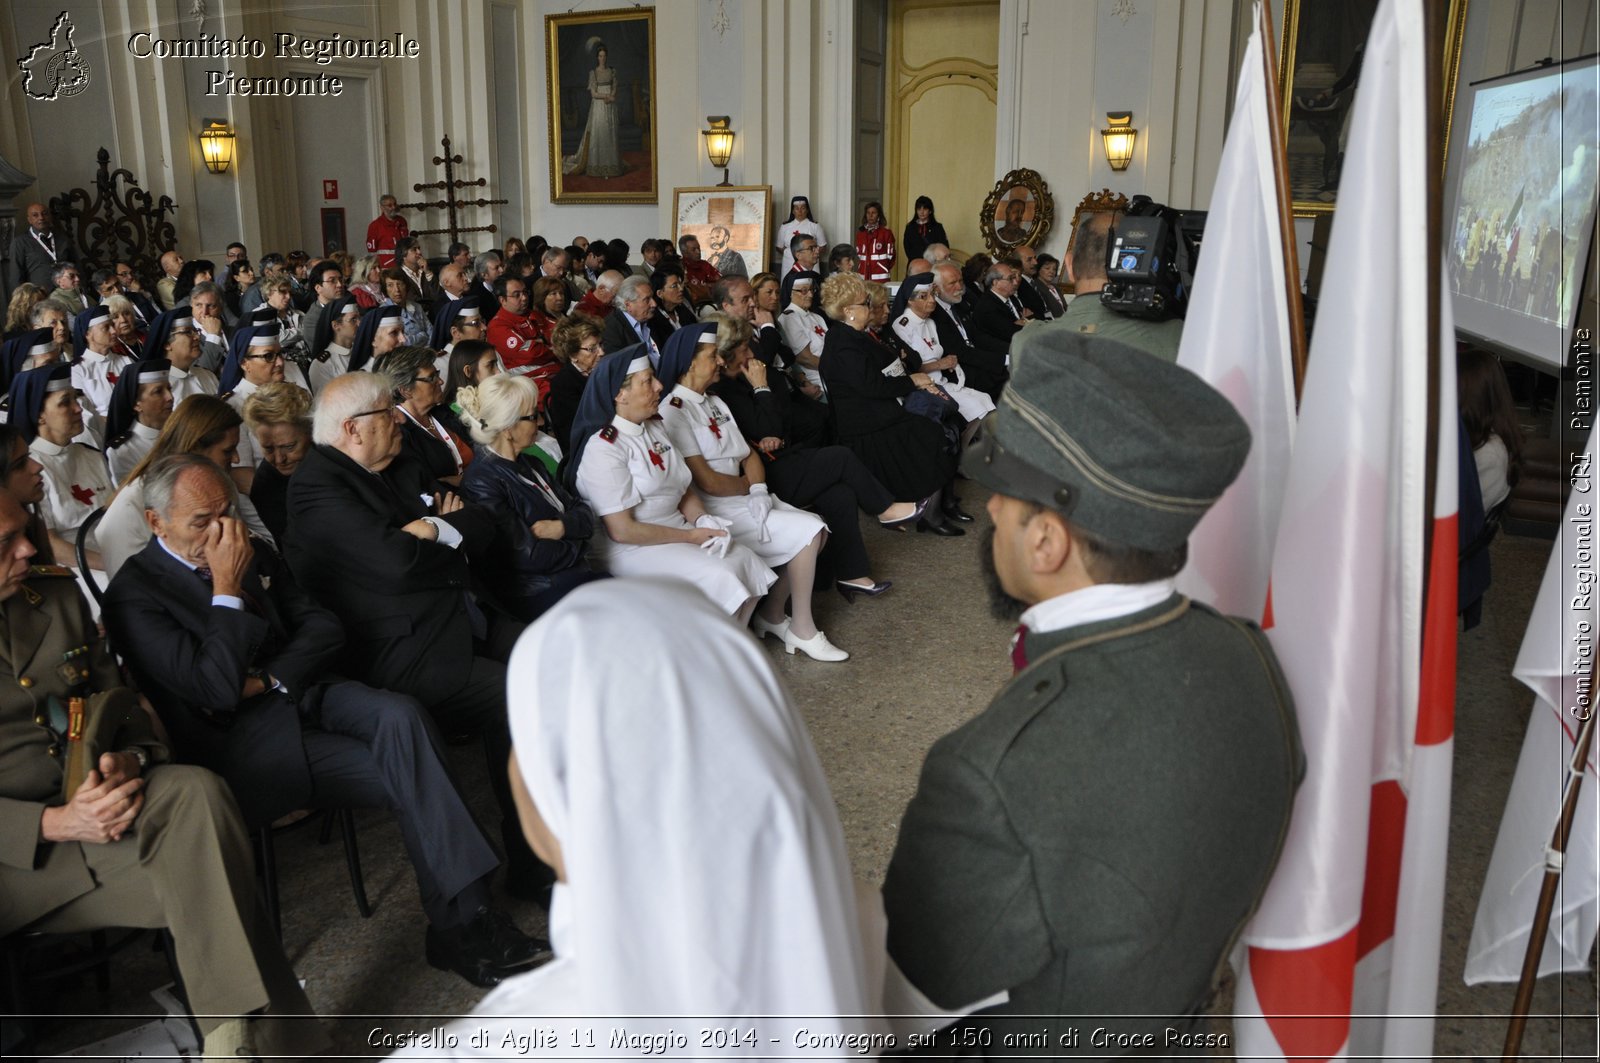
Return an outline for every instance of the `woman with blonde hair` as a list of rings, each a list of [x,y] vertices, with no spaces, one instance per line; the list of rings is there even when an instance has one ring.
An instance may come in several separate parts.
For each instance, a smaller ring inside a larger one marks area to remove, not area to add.
[[[18,286],[11,296],[8,304],[4,328],[4,339],[9,340],[33,329],[31,318],[34,307],[48,296],[41,287],[25,282]]]
[[[489,509],[503,525],[505,552],[494,568],[508,580],[500,600],[520,621],[533,621],[572,589],[604,575],[589,568],[585,556],[597,522],[591,507],[559,485],[537,458],[525,453],[537,434],[538,386],[527,378],[501,373],[456,393],[463,420],[477,445],[476,456],[461,481],[461,497]]]
[[[242,412],[247,428],[254,434],[257,454],[261,456],[248,496],[275,539],[281,543],[287,524],[287,492],[290,478],[312,446],[312,397],[296,385],[283,381],[264,385],[246,399]]]

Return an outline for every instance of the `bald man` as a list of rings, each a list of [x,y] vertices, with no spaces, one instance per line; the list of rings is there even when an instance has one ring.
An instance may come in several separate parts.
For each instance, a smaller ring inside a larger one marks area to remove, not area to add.
[[[1074,284],[1076,296],[1068,305],[1065,313],[1045,327],[1108,336],[1172,362],[1176,361],[1183,324],[1181,320],[1153,321],[1139,319],[1120,314],[1104,306],[1099,295],[1107,283],[1106,266],[1114,220],[1121,216],[1110,213],[1092,213],[1080,224],[1075,235],[1072,254],[1066,263],[1067,278]]]
[[[9,254],[12,264],[14,284],[31,283],[48,292],[53,288],[52,274],[58,262],[76,262],[79,256],[76,248],[65,232],[56,230],[52,224],[52,213],[43,203],[31,203],[26,208],[27,227],[18,231],[12,241]]]

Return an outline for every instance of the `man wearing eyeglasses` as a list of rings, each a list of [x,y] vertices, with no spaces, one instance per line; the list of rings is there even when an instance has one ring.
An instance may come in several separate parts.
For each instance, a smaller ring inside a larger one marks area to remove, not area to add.
[[[320,601],[342,620],[349,640],[341,667],[370,685],[411,695],[423,703],[445,731],[483,733],[494,764],[509,755],[503,658],[516,634],[507,627],[492,647],[489,619],[472,594],[472,564],[487,555],[497,532],[490,513],[439,490],[421,464],[402,451],[401,428],[390,381],[381,374],[354,372],[333,379],[319,396],[314,412],[313,447],[290,480],[285,555],[302,587],[314,588]],[[508,854],[508,888],[516,895],[536,898],[552,879],[524,840],[504,772],[495,772],[491,781],[502,813],[502,838]]]
[[[495,280],[495,293],[499,300],[499,309],[489,323],[487,339],[495,347],[508,373],[550,375],[558,367],[543,346],[539,333],[530,318],[530,293],[526,279],[505,274]]]

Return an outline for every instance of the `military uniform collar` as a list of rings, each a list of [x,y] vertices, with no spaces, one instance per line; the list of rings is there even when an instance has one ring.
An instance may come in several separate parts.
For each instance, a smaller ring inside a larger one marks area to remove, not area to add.
[[[153,442],[160,434],[160,429],[149,426],[139,421],[135,420],[131,427],[131,432],[133,437],[143,440],[148,440]]]
[[[674,387],[669,398],[678,398],[688,403],[692,403],[697,407],[703,406],[707,400],[707,395],[697,392],[680,383]]]
[[[636,423],[629,420],[618,413],[613,417],[612,424],[622,435],[636,438],[644,435],[644,427],[642,423]]]
[[[71,446],[71,442],[65,445],[59,445],[52,442],[41,435],[34,438],[30,445],[30,450],[50,456],[58,456],[67,452]]]
[[[1166,579],[1142,584],[1098,584],[1039,602],[1022,614],[1021,622],[1033,635],[1059,631],[1135,614],[1167,601],[1175,592],[1175,580]]]

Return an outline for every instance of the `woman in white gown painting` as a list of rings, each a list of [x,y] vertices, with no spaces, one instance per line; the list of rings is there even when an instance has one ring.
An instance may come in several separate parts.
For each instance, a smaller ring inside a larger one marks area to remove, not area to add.
[[[618,72],[608,65],[608,51],[603,41],[596,36],[587,42],[587,48],[595,56],[595,65],[588,75],[588,91],[591,101],[586,128],[576,153],[562,160],[564,175],[582,174],[593,177],[609,178],[622,175],[627,170],[621,160],[618,139],[618,113],[616,98],[621,84]]]

